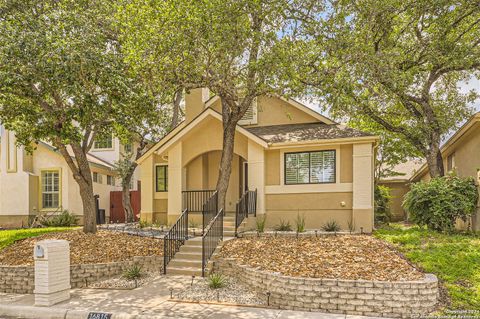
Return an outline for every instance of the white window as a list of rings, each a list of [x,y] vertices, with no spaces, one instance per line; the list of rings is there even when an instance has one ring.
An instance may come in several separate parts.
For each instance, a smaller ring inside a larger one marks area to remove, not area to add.
[[[111,135],[96,139],[93,146],[93,149],[96,150],[113,149],[113,136]]]
[[[115,186],[115,177],[110,175],[107,175],[107,185]]]
[[[95,182],[101,184],[103,183],[103,178],[101,174],[96,172],[93,172],[92,175],[93,182]]]
[[[335,150],[327,150],[325,151],[301,152],[289,153],[285,153],[285,166],[284,168],[285,184],[308,184],[331,183],[335,183],[336,179],[336,169],[335,165],[336,157]]]
[[[242,118],[238,123],[238,124],[243,125],[250,125],[257,124],[258,122],[258,114],[257,99],[255,98],[252,103],[252,105],[248,108],[246,112]]]
[[[43,170],[41,173],[41,200],[42,208],[47,209],[52,208],[56,208],[60,207],[60,170]]]

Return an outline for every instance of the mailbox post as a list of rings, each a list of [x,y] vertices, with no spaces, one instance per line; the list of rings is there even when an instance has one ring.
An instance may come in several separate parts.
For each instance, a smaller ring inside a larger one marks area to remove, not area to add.
[[[35,306],[49,306],[70,299],[70,251],[68,241],[62,240],[44,240],[36,243],[34,249],[35,273],[35,287],[34,291],[35,297]]]

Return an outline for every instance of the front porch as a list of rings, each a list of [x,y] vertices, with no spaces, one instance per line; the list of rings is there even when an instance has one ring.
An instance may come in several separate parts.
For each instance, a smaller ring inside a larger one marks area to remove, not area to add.
[[[207,199],[211,197],[217,182],[222,151],[222,135],[217,133],[222,131],[222,122],[209,112],[204,119],[195,124],[197,120],[191,121],[192,127],[189,131],[186,127],[141,162],[142,188],[141,219],[148,222],[172,226],[186,207],[189,211],[189,222],[192,226],[202,224],[202,208]],[[257,198],[257,213],[264,214],[264,180],[265,172],[264,155],[265,143],[247,132],[236,132],[235,142],[230,179],[225,204],[225,211],[227,215],[234,213],[236,205],[245,190],[258,190]]]

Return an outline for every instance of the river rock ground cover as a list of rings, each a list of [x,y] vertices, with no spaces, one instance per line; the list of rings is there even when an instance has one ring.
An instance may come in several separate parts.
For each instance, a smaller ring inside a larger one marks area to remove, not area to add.
[[[34,245],[37,241],[49,239],[62,239],[70,242],[70,254],[71,264],[85,264],[114,262],[132,260],[134,256],[163,256],[163,240],[159,239],[129,235],[130,234],[100,230],[95,234],[86,234],[77,229],[77,230],[50,233],[30,238],[19,240],[0,251],[0,265],[33,265],[33,249]]]
[[[264,237],[235,239],[225,243],[220,252],[220,257],[233,258],[240,264],[246,265],[263,270],[279,273],[287,276],[317,278],[328,278],[354,280],[402,281],[423,279],[424,274],[400,255],[392,246],[381,240],[368,235],[333,235],[329,236],[295,238],[287,237]]]

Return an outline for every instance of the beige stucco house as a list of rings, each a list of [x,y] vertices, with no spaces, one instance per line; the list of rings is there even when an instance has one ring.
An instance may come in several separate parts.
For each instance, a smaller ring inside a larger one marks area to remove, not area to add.
[[[478,185],[480,182],[480,112],[474,115],[453,135],[445,142],[441,148],[444,166],[446,173],[454,171],[459,176],[465,177],[469,176],[474,177]],[[409,218],[401,206],[405,195],[410,189],[410,184],[422,181],[429,181],[430,177],[426,163],[419,164],[418,160],[413,160],[399,166],[397,170],[405,173],[405,175],[382,179],[379,184],[390,187],[393,197],[391,203],[391,207],[392,213],[396,220],[404,220]],[[480,230],[480,202],[477,209],[477,214],[473,217],[470,223],[474,230]],[[469,225],[459,222],[458,228],[465,228]]]
[[[78,186],[74,180],[72,174],[63,157],[53,147],[46,143],[40,142],[31,154],[27,153],[24,148],[15,144],[15,133],[0,127],[0,227],[18,227],[26,224],[38,214],[46,214],[57,213],[65,209],[78,216],[82,222],[83,209]],[[108,221],[111,191],[120,190],[119,181],[115,179],[113,162],[118,159],[124,147],[119,143],[118,139],[112,137],[112,139],[104,139],[95,142],[92,150],[88,156],[93,176],[94,193],[99,196],[99,209],[105,209]],[[132,188],[136,188],[138,176],[135,176]]]
[[[472,176],[476,181],[477,185],[480,184],[480,111],[474,115],[451,137],[447,141],[441,148],[444,167],[446,172],[450,172],[454,171],[458,176],[465,177]],[[410,182],[429,181],[430,177],[427,166],[423,165],[410,179]],[[473,230],[480,230],[480,202],[477,207],[477,213],[472,219],[471,223]],[[463,228],[468,225],[458,225]]]
[[[266,216],[267,227],[272,227],[284,220],[294,225],[294,220],[300,215],[305,217],[307,228],[319,228],[327,222],[334,220],[345,230],[352,222],[357,230],[371,231],[373,226],[373,176],[374,154],[377,137],[338,124],[296,101],[280,97],[264,96],[258,99],[237,126],[231,175],[226,202],[226,212],[234,212],[236,204],[244,190],[257,190],[257,217]],[[185,120],[150,149],[140,159],[142,191],[141,219],[172,225],[186,204],[181,202],[185,192],[214,190],[216,185],[222,148],[222,123],[220,99],[210,95],[206,89],[191,90],[185,99]]]

